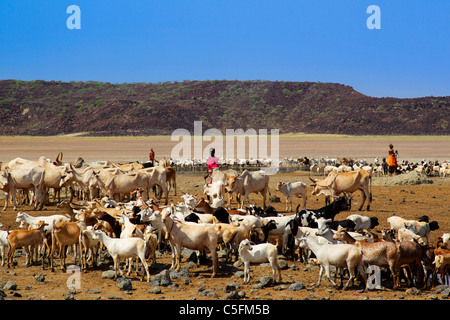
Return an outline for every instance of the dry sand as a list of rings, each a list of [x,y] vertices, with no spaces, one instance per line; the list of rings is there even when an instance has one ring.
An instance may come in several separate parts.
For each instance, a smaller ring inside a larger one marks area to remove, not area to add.
[[[154,149],[157,159],[170,158],[173,148],[180,142],[171,140],[170,136],[133,137],[97,137],[75,136],[29,137],[1,136],[0,141],[0,162],[6,162],[16,157],[21,157],[27,159],[37,159],[42,155],[54,159],[59,152],[64,152],[64,161],[73,161],[78,157],[84,158],[86,162],[101,160],[108,160],[116,162],[125,161],[147,161],[150,148]],[[399,150],[399,160],[407,159],[415,162],[423,159],[432,160],[450,160],[450,137],[372,137],[329,135],[282,135],[279,140],[279,157],[327,157],[331,158],[338,157],[348,157],[356,159],[363,158],[372,163],[375,157],[387,157],[388,144],[393,143],[395,149]],[[208,150],[209,141],[204,141],[201,150]],[[267,153],[270,158],[271,153],[269,144]],[[218,152],[216,152],[217,156],[224,156]],[[190,145],[193,149],[195,141]],[[247,149],[250,143],[246,142]],[[237,146],[237,141],[235,141],[235,149]],[[192,149],[192,157],[194,153]]]

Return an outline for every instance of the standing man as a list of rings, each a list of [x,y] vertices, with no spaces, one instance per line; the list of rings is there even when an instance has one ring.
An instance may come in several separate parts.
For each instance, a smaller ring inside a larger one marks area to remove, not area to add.
[[[155,154],[152,147],[149,153],[149,160],[152,164],[154,167],[155,156]]]

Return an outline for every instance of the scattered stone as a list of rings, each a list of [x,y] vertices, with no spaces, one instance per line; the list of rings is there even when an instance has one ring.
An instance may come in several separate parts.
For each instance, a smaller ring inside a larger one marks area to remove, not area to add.
[[[171,270],[170,273],[170,279],[177,279],[187,277],[189,277],[189,273],[188,269],[182,269],[178,272],[174,271],[176,270]]]
[[[151,278],[151,286],[168,286],[172,283],[171,281],[170,274],[168,270],[163,270],[158,274]]]
[[[205,286],[200,286],[197,290],[198,292],[202,292],[206,289]]]
[[[120,277],[122,278],[118,278],[117,282],[119,289],[120,289],[124,291],[128,291],[132,290],[132,284],[131,280],[125,277]]]
[[[230,300],[235,300],[240,299],[240,297],[237,291],[232,291],[223,297],[225,298],[223,299]]]
[[[208,292],[207,295],[207,297],[212,297],[218,299],[219,297],[217,293],[213,292]]]
[[[13,281],[9,281],[3,286],[3,290],[16,290],[17,288],[17,284]]]
[[[450,286],[448,285],[438,285],[435,289],[433,293],[438,294],[449,294],[450,292]]]
[[[45,274],[40,274],[36,276],[35,277],[36,281],[41,283],[45,283]]]
[[[278,259],[280,260],[277,260],[277,262],[281,270],[285,270],[289,268],[288,263],[287,264],[286,260],[282,259]]]
[[[153,287],[147,291],[150,293],[155,294],[161,294],[162,292],[161,288],[159,286],[155,286]]]
[[[306,288],[304,284],[300,282],[296,282],[298,283],[294,283],[290,285],[289,290],[292,291],[298,291],[302,290]]]
[[[450,296],[450,287],[446,289],[444,289],[441,293],[441,294],[446,296]]]
[[[407,289],[405,292],[406,295],[418,295],[420,294],[420,290],[415,287],[414,287]]]
[[[183,269],[189,271],[191,269],[196,268],[196,264],[195,263],[191,261],[192,262],[189,262],[185,265]]]
[[[274,290],[279,291],[286,290],[287,288],[287,286],[283,285],[279,285],[277,286],[276,286],[273,288]]]
[[[243,278],[244,276],[244,272],[242,271],[236,271],[234,275],[238,278]]]
[[[227,294],[228,293],[238,290],[236,289],[239,289],[239,285],[235,282],[228,282],[225,287],[224,290]]]
[[[92,294],[99,294],[102,293],[98,290],[94,289],[89,289],[88,288],[87,293]]]
[[[114,279],[115,277],[115,271],[113,270],[107,270],[109,271],[104,271],[102,274],[102,279]]]
[[[73,291],[68,292],[67,294],[63,294],[64,300],[75,300],[75,295]]]
[[[108,296],[107,298],[111,300],[122,300],[122,298],[117,296]]]
[[[259,278],[259,282],[262,287],[266,287],[271,285],[272,283],[272,277],[268,276],[263,276]]]

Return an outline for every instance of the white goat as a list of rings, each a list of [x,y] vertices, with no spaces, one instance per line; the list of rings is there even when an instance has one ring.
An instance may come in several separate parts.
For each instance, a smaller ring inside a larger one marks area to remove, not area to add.
[[[412,220],[407,220],[400,217],[394,216],[390,216],[392,217],[387,218],[387,222],[390,224],[390,228],[398,231],[401,228],[406,228],[410,230],[417,235],[422,237],[426,237],[427,241],[426,242],[428,245],[429,241],[429,232],[435,230],[439,230],[439,225],[437,221],[433,221],[429,222],[428,216],[423,216],[420,221]]]
[[[139,229],[129,220],[129,216],[127,214],[123,213],[120,217],[119,219],[119,223],[122,224],[123,228],[122,233],[121,231],[120,238],[122,239],[136,237],[142,239],[144,239],[144,233]],[[128,271],[128,275],[131,271],[132,265],[132,258],[127,259]],[[137,259],[136,261],[136,266],[137,264]]]
[[[261,227],[264,225],[261,217],[252,215],[247,215],[243,216],[239,215],[230,215],[230,221],[232,224],[236,224],[241,223],[250,229],[253,227]]]
[[[276,283],[276,273],[278,270],[278,282],[281,282],[281,270],[277,262],[277,248],[275,245],[268,243],[263,243],[256,245],[252,245],[247,238],[240,243],[239,248],[239,255],[241,259],[244,263],[244,283],[249,282],[250,280],[250,263],[263,263],[268,261],[271,265],[273,276],[273,283]]]
[[[195,208],[196,203],[198,202],[195,196],[191,195],[186,193],[180,197],[183,198],[184,202],[185,203],[192,208]]]
[[[378,225],[379,225],[378,218],[376,217],[369,217],[356,214],[352,214],[347,217],[347,219],[352,221],[356,224],[354,230],[358,232],[364,230],[368,230],[372,229]]]
[[[292,213],[292,198],[294,195],[298,197],[299,197],[299,194],[303,199],[303,208],[306,208],[307,194],[307,187],[305,183],[300,181],[301,182],[292,182],[294,183],[288,182],[284,183],[280,181],[279,181],[277,185],[276,191],[280,191],[286,198],[286,212],[288,209],[288,205],[290,202],[290,209],[289,209]]]
[[[392,216],[386,219],[390,226],[390,229],[394,229],[397,230],[405,227],[405,222],[409,221],[405,219],[397,216]]]
[[[340,268],[347,268],[349,271],[350,277],[343,289],[346,289],[351,281],[355,278],[355,266],[357,269],[361,276],[364,280],[364,284],[366,281],[366,277],[362,262],[362,254],[360,249],[358,246],[346,244],[324,244],[322,245],[316,242],[310,237],[299,238],[301,245],[305,245],[315,254],[320,267],[319,279],[317,285],[319,287],[323,273],[325,269],[328,280],[336,287],[336,283],[330,278],[330,266],[334,266]]]
[[[5,260],[5,255],[7,251],[8,249],[9,251],[9,243],[7,238],[8,236],[8,232],[4,230],[0,230],[0,249],[2,256],[2,262],[1,266],[4,266]]]
[[[213,181],[213,182],[209,184],[205,184],[204,189],[204,194],[208,195],[212,198],[215,195],[220,198],[223,198],[225,193],[225,185],[223,181],[221,180],[216,180],[218,181]]]
[[[428,246],[429,240],[429,232],[435,230],[439,229],[439,225],[437,221],[431,221],[430,223],[423,221],[408,220],[405,224],[405,227],[417,235],[418,235],[422,237],[426,237],[426,242]]]
[[[30,228],[36,229],[40,221],[44,221],[46,225],[44,229],[44,233],[46,233],[52,230],[54,224],[56,224],[60,222],[69,222],[70,220],[69,218],[63,215],[59,215],[43,216],[34,217],[24,212],[19,212],[17,213],[16,222],[20,224],[20,228],[22,228],[26,222]]]
[[[143,239],[137,238],[128,238],[124,239],[110,238],[102,231],[95,230],[93,239],[97,239],[104,244],[114,261],[115,275],[115,280],[117,277],[117,271],[120,271],[121,276],[123,273],[119,266],[119,258],[132,258],[137,256],[140,260],[144,267],[145,272],[147,277],[147,283],[150,279],[150,277],[148,269],[148,265],[145,259],[146,247],[146,243]],[[130,269],[127,274],[128,276],[130,273]],[[142,280],[144,275],[142,274]]]
[[[220,197],[213,195],[211,202],[211,207],[216,208],[223,206],[224,206],[224,202],[223,197]]]

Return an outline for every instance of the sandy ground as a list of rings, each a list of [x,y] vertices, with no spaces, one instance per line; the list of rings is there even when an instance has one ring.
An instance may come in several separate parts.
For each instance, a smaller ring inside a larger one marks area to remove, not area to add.
[[[124,300],[177,299],[187,300],[195,297],[197,300],[210,299],[223,299],[226,295],[224,288],[228,282],[233,281],[239,284],[240,290],[245,292],[246,299],[317,299],[324,298],[344,300],[377,299],[391,300],[402,299],[430,299],[433,295],[433,290],[422,290],[420,295],[408,295],[404,292],[408,288],[404,282],[399,290],[392,291],[390,282],[383,280],[384,289],[361,293],[357,292],[361,287],[358,281],[352,289],[345,291],[333,288],[325,278],[319,288],[313,287],[318,278],[318,267],[311,265],[306,266],[297,261],[288,261],[289,269],[282,271],[282,287],[273,286],[262,289],[253,289],[260,276],[271,276],[271,267],[251,266],[252,280],[250,284],[244,285],[241,278],[234,277],[235,271],[243,271],[243,267],[235,267],[220,261],[220,271],[218,277],[211,279],[211,264],[190,269],[189,285],[182,279],[171,280],[177,285],[170,287],[161,287],[161,294],[148,293],[152,287],[146,282],[141,282],[134,272],[131,276],[133,290],[125,293],[119,289],[115,281],[102,278],[102,272],[110,268],[106,261],[97,269],[92,268],[80,274],[81,286],[76,292],[75,298],[84,300],[99,299],[105,300],[112,297],[118,297]],[[449,211],[446,205],[450,200],[449,189],[450,179],[434,178],[435,183],[430,185],[406,186],[373,187],[374,199],[370,216],[378,216],[380,223],[376,230],[387,227],[386,218],[393,214],[412,219],[425,214],[429,215],[431,219],[439,221],[440,229],[431,233],[430,243],[434,243],[442,233],[450,231]],[[71,275],[56,268],[55,272],[48,270],[42,270],[40,266],[25,267],[25,256],[16,257],[18,265],[11,269],[0,267],[0,284],[12,280],[18,284],[17,290],[5,292],[11,299],[34,299],[57,300],[64,299],[64,295],[68,293],[67,281]],[[200,193],[202,179],[201,175],[178,175],[178,196],[170,195],[170,201],[179,202],[182,192]],[[157,256],[157,264],[149,269],[152,276],[170,267],[171,257],[168,252]],[[9,209],[0,214],[0,222],[17,228],[15,221],[16,212]],[[59,213],[55,205],[48,205],[42,212],[37,212],[26,206],[19,208],[33,215],[47,215]],[[279,174],[276,178],[285,181],[307,181],[303,173]],[[276,179],[272,179],[270,185],[272,192],[283,198],[281,203],[271,203],[276,209],[285,214],[284,198],[275,190]],[[317,208],[323,205],[323,199],[313,197],[308,200],[308,208]],[[308,289],[300,291],[291,291],[287,289],[294,282],[302,282]],[[201,287],[217,294],[212,296],[200,296]],[[37,282],[34,275],[45,274],[45,283]],[[356,213],[354,209],[350,212],[341,213],[335,218],[344,219],[348,214]],[[250,198],[252,203],[261,203],[261,199],[254,195]],[[360,200],[360,196],[356,194],[353,203],[355,209]],[[184,256],[182,263],[183,268],[189,264]],[[298,270],[291,269],[293,264],[298,265]],[[295,199],[295,207],[302,199]],[[72,260],[69,254],[69,265]]]
[[[148,292],[152,288],[149,283],[140,281],[134,272],[131,276],[133,290],[126,292],[120,290],[114,280],[102,279],[102,272],[110,268],[105,259],[98,269],[90,268],[80,275],[81,287],[76,290],[75,299],[86,300],[107,300],[114,297],[126,300],[186,300],[194,298],[198,300],[209,300],[224,299],[226,295],[224,288],[228,282],[233,281],[239,285],[239,290],[245,292],[245,299],[255,300],[260,299],[290,300],[301,299],[317,300],[323,298],[334,300],[424,300],[435,298],[442,299],[440,295],[433,295],[434,289],[421,290],[419,295],[406,295],[407,286],[404,282],[399,290],[390,290],[392,283],[383,279],[383,289],[361,293],[357,290],[362,288],[358,280],[350,290],[345,291],[335,288],[324,278],[320,287],[314,286],[318,278],[318,267],[311,265],[306,266],[296,261],[287,261],[288,269],[282,271],[282,285],[259,289],[253,289],[260,276],[271,276],[271,267],[251,266],[252,280],[250,284],[243,284],[243,279],[234,275],[236,271],[243,271],[243,267],[237,267],[220,261],[220,272],[216,278],[211,279],[211,264],[204,265],[190,269],[188,282],[184,279],[173,279],[174,286],[161,288],[161,293],[157,294]],[[448,204],[450,200],[449,188],[450,178],[433,178],[434,184],[410,186],[373,186],[373,196],[372,211],[364,214],[379,217],[380,224],[376,230],[387,227],[386,218],[394,214],[407,218],[413,219],[425,214],[439,222],[440,229],[431,233],[430,242],[434,243],[442,233],[450,231],[450,222]],[[47,144],[45,138],[31,138],[27,141],[13,138],[2,140],[3,146],[0,155],[0,159],[6,161],[18,156],[34,160],[40,153],[53,157],[60,151],[64,151],[66,162],[80,155],[92,160],[99,159],[132,159],[140,153],[146,153],[149,146],[161,146],[161,150],[166,150],[168,146],[158,140],[146,141],[140,138],[118,138],[115,142],[110,144],[101,139],[86,138],[82,141],[62,140],[51,138]],[[0,267],[0,285],[12,280],[18,284],[17,290],[6,290],[7,299],[26,300],[32,299],[61,300],[69,292],[67,281],[71,275],[56,268],[54,272],[37,266],[25,267],[25,256],[16,257],[17,265],[13,268]],[[171,191],[169,200],[177,203],[181,201],[180,195],[185,192],[201,194],[204,177],[200,174],[179,174],[177,179],[178,189],[177,197]],[[271,192],[281,197],[281,203],[270,203],[280,212],[286,215],[284,198],[280,193],[275,191],[277,181],[310,181],[303,171],[271,176],[270,185]],[[149,269],[152,276],[170,267],[171,257],[168,252],[157,256],[157,264]],[[38,213],[25,205],[18,208],[32,215],[51,215],[59,212],[53,202]],[[16,213],[10,208],[6,211],[0,213],[0,222],[18,229],[15,221]],[[354,213],[361,197],[357,192],[354,198],[352,211],[340,213],[336,218],[343,219],[350,214]],[[307,208],[320,208],[323,204],[323,198],[309,197]],[[289,286],[294,282],[301,282],[308,288],[300,291],[289,291]],[[315,145],[317,150],[323,150],[325,156],[327,140],[308,142]],[[263,199],[253,194],[250,198],[251,203],[261,204]],[[347,142],[346,149],[349,155],[356,149],[355,144]],[[380,144],[380,153],[384,152],[387,141],[376,140],[376,145]],[[403,152],[407,151],[406,145],[397,140],[394,144]],[[425,142],[422,153],[417,157],[427,157],[428,146]],[[35,276],[45,274],[45,282],[36,281]],[[304,147],[297,151],[302,155],[310,155]],[[435,141],[442,148],[449,146],[441,141]],[[337,150],[331,147],[329,155],[331,158]],[[188,265],[185,256],[182,261],[182,268]],[[201,294],[205,289],[211,293],[208,297]],[[375,155],[379,151],[374,151],[360,157]],[[294,202],[294,207],[302,201],[296,198]],[[450,152],[445,151],[444,157],[450,158]],[[7,143],[20,140],[21,144]],[[361,141],[361,145],[368,145],[367,141]],[[292,268],[295,263],[299,268]],[[5,203],[1,199],[0,206]]]
[[[32,160],[44,156],[54,159],[59,152],[63,152],[64,156],[63,161],[72,162],[78,157],[82,157],[86,161],[108,160],[116,162],[133,161],[147,161],[150,148],[154,149],[157,161],[163,158],[170,158],[174,147],[180,144],[183,140],[171,141],[171,137],[165,136],[139,137],[92,137],[76,136],[36,137],[12,137],[0,136],[0,162],[7,162],[16,157],[20,157]],[[399,151],[398,161],[407,160],[417,162],[423,159],[432,160],[450,160],[450,137],[363,137],[331,135],[284,135],[279,138],[278,158],[291,157],[327,157],[331,158],[340,157],[348,157],[356,159],[365,159],[370,163],[377,157],[387,157],[388,144],[393,143],[395,149]],[[226,147],[224,138],[223,155],[217,147],[216,155],[229,158],[230,154],[238,155],[237,149],[238,141],[234,140],[234,149]],[[197,138],[191,142],[191,157],[194,157],[194,146],[199,146],[200,151],[209,150],[209,144],[214,142],[204,141],[202,146]],[[272,159],[270,142],[267,148],[267,156]],[[250,144],[247,140],[245,144],[247,155]],[[262,153],[261,149],[256,149]]]

